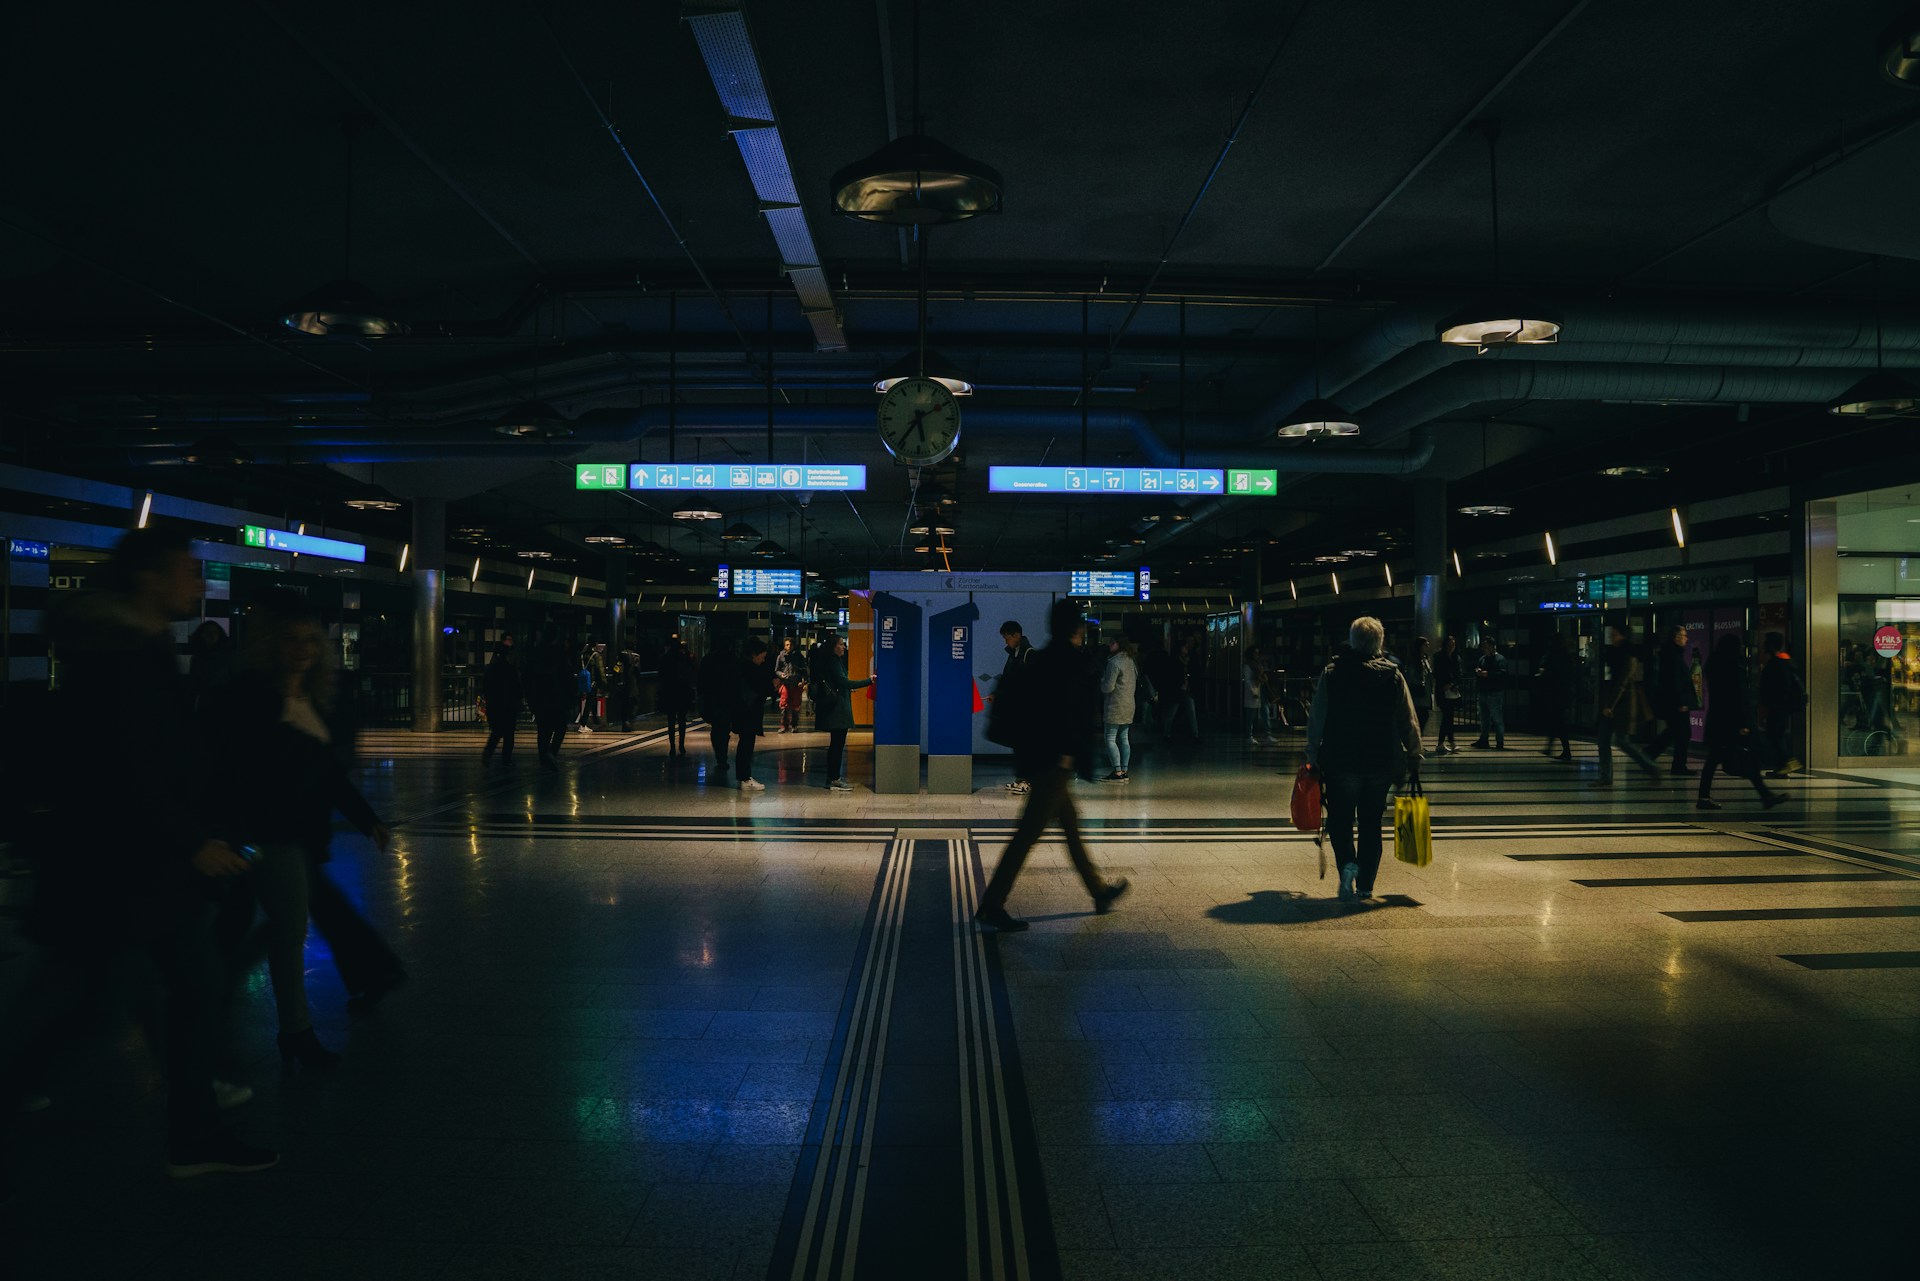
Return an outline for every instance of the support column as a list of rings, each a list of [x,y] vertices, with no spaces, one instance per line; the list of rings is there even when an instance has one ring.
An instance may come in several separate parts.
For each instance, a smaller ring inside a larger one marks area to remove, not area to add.
[[[1797,731],[1804,745],[1803,761],[1813,769],[1833,769],[1839,766],[1840,729],[1839,698],[1841,657],[1839,641],[1837,500],[1823,499],[1794,504],[1795,514],[1803,514],[1803,536],[1795,541],[1788,651],[1800,658],[1807,697]]]
[[[412,729],[416,732],[438,732],[442,727],[442,630],[445,614],[446,500],[437,498],[414,498],[410,560],[414,600],[412,640]]]
[[[624,649],[624,636],[626,605],[628,590],[626,558],[623,553],[614,553],[607,556],[604,571],[606,590],[606,639],[610,652],[610,661]]]
[[[1449,566],[1447,539],[1447,494],[1444,480],[1423,480],[1414,481],[1414,591],[1416,635],[1429,638],[1434,654],[1440,652],[1446,625],[1444,603],[1446,577]]]

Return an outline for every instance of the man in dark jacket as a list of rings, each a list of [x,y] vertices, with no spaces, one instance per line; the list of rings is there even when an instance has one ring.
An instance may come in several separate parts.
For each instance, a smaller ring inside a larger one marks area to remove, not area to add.
[[[1766,659],[1760,673],[1758,693],[1759,720],[1768,752],[1769,776],[1785,777],[1799,770],[1802,764],[1793,752],[1791,732],[1805,700],[1804,687],[1780,632],[1768,632],[1765,637]]]
[[[1641,700],[1641,665],[1629,645],[1625,629],[1611,625],[1608,629],[1608,643],[1602,655],[1602,679],[1597,739],[1600,774],[1588,787],[1607,788],[1614,785],[1613,746],[1617,740],[1622,751],[1650,777],[1657,778],[1659,770],[1632,737]]]
[[[729,769],[728,749],[733,717],[736,690],[733,655],[728,641],[715,640],[699,665],[696,680],[699,713],[709,724],[711,745],[715,760],[715,783],[726,785]]]
[[[567,643],[557,630],[551,630],[530,645],[522,681],[524,697],[536,721],[536,746],[541,768],[558,772],[558,760],[572,712],[576,705],[577,668]]]
[[[1025,636],[1022,624],[1015,620],[1008,620],[1001,625],[999,633],[1005,647],[1006,657],[1000,679],[996,686],[996,693],[988,695],[986,701],[990,703],[994,701],[1000,688],[1008,686],[1008,677],[1027,664],[1036,652]],[[1015,778],[1005,786],[1008,791],[1018,794],[1025,794],[1031,791],[1030,783],[1021,771],[1016,757]]]
[[[732,726],[738,737],[735,764],[736,785],[741,791],[756,792],[765,790],[765,785],[752,777],[755,745],[762,727],[766,702],[773,695],[774,683],[773,669],[768,660],[768,644],[757,636],[747,640],[743,656],[734,668],[735,683]]]
[[[1508,660],[1500,653],[1495,638],[1489,634],[1482,637],[1482,649],[1475,672],[1478,696],[1480,735],[1470,746],[1483,749],[1491,746],[1498,750],[1505,750],[1505,700],[1510,670]],[[1494,742],[1489,743],[1490,733]]]
[[[1653,709],[1663,722],[1662,734],[1650,745],[1649,754],[1653,758],[1670,747],[1672,752],[1670,771],[1675,776],[1691,775],[1688,760],[1692,736],[1691,713],[1697,706],[1687,644],[1687,630],[1683,627],[1673,627],[1669,634],[1669,640],[1656,664]]]
[[[487,705],[486,714],[489,727],[489,735],[482,755],[483,765],[490,765],[496,745],[501,748],[503,763],[511,764],[515,739],[515,730],[522,704],[522,694],[520,674],[513,660],[511,644],[504,640],[497,644],[484,676],[483,686]]]
[[[1082,649],[1086,626],[1075,601],[1058,601],[1050,613],[1050,643],[1036,655],[1021,693],[1036,703],[1021,720],[1023,740],[1015,745],[1016,771],[1032,785],[1018,828],[984,891],[973,919],[1003,932],[1025,931],[1029,925],[1008,913],[1006,903],[1026,856],[1057,816],[1073,863],[1100,914],[1106,913],[1130,885],[1126,878],[1105,882],[1084,847],[1070,790],[1078,756],[1085,756],[1091,745],[1086,729],[1099,715],[1097,686],[1086,679],[1088,664]]]
[[[262,1170],[277,1163],[277,1154],[240,1143],[218,1122],[212,1084],[225,1030],[221,1027],[225,977],[213,930],[216,893],[225,879],[247,874],[250,864],[213,833],[201,789],[203,752],[189,716],[190,689],[178,670],[170,624],[198,612],[201,574],[188,540],[167,530],[129,531],[113,554],[109,591],[76,598],[50,620],[49,633],[61,671],[59,730],[71,740],[51,743],[41,759],[52,762],[26,793],[47,807],[49,847],[33,850],[39,877],[32,933],[47,950],[47,972],[4,1021],[25,1048],[0,1070],[0,1148],[27,1087],[39,1085],[66,1042],[90,1026],[130,953],[143,953],[157,972],[165,995],[163,1041],[167,1064],[167,1170],[173,1177]],[[101,801],[102,779],[112,787],[112,803]]]
[[[1340,866],[1339,896],[1344,902],[1372,898],[1382,854],[1381,818],[1388,794],[1397,779],[1410,772],[1416,774],[1422,754],[1422,736],[1408,687],[1398,667],[1382,656],[1384,629],[1379,620],[1365,615],[1351,623],[1348,645],[1318,678],[1308,725],[1307,761],[1322,774],[1325,826]]]

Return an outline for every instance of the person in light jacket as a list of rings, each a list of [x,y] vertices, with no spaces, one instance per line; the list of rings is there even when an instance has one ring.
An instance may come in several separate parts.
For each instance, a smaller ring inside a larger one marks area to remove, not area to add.
[[[1104,739],[1111,769],[1103,781],[1124,782],[1129,780],[1131,724],[1135,718],[1138,671],[1135,645],[1124,638],[1116,636],[1109,644],[1109,655],[1102,677]]]
[[[1406,681],[1397,666],[1382,656],[1385,629],[1377,618],[1365,616],[1355,619],[1349,631],[1349,648],[1337,655],[1318,678],[1308,726],[1307,761],[1322,774],[1325,826],[1340,865],[1340,899],[1351,902],[1372,897],[1382,854],[1381,818],[1389,791],[1400,776],[1417,773],[1422,754],[1422,736]]]

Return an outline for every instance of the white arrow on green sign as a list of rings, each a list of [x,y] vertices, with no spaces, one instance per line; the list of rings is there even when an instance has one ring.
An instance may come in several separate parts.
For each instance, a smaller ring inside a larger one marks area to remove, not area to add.
[[[623,489],[627,488],[627,467],[623,464],[577,464],[576,469],[576,490]]]
[[[1277,492],[1277,470],[1245,469],[1227,469],[1227,493],[1231,496],[1254,496],[1263,497],[1274,496]]]

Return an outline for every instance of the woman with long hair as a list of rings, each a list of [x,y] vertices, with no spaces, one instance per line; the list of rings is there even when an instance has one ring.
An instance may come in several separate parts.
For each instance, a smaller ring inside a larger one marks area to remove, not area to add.
[[[332,1066],[338,1056],[319,1042],[313,1028],[304,981],[304,951],[309,913],[325,939],[356,1008],[368,1008],[406,980],[399,959],[321,869],[329,857],[333,811],[337,808],[384,853],[390,836],[347,773],[352,734],[336,702],[327,642],[318,616],[303,600],[288,596],[267,600],[244,618],[239,674],[209,719],[214,750],[224,758],[234,839],[257,851],[250,880],[266,918],[265,947],[279,1020],[278,1046],[283,1060],[311,1068]]]
[[[855,790],[845,774],[845,756],[848,733],[854,724],[851,691],[873,684],[872,677],[856,681],[849,679],[846,660],[847,644],[844,638],[835,636],[828,652],[814,659],[812,666],[812,686],[817,727],[830,734],[826,759],[826,785],[829,790],[845,792]]]

